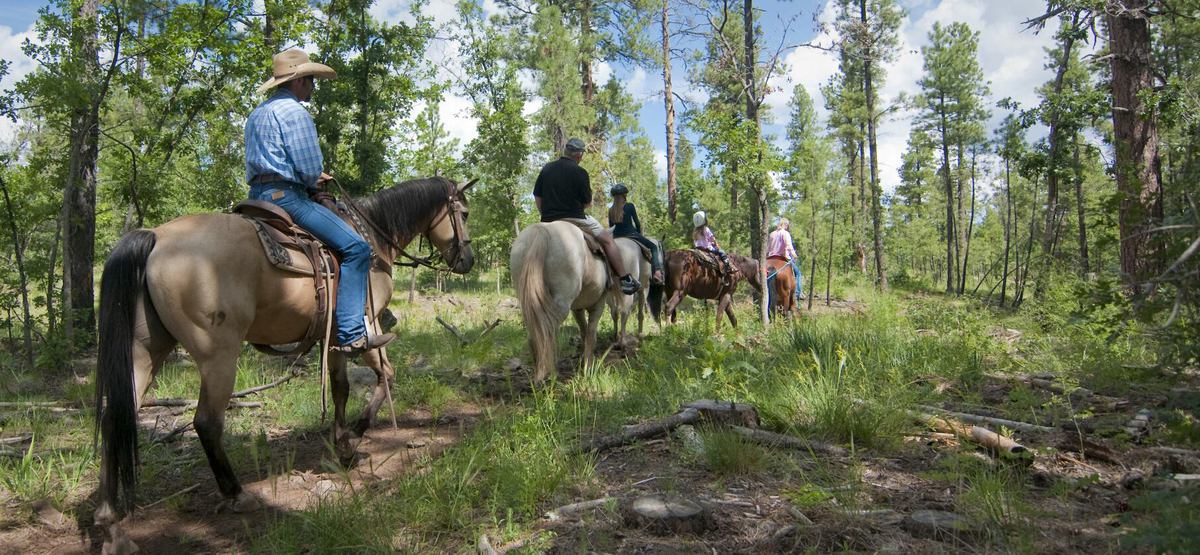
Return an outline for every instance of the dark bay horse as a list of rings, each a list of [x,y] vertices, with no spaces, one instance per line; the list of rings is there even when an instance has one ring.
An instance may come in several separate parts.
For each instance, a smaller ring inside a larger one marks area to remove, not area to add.
[[[676,309],[685,294],[698,299],[718,299],[716,314],[716,330],[721,328],[722,313],[726,315],[734,327],[738,324],[731,308],[732,296],[739,282],[744,279],[761,295],[763,293],[757,262],[751,258],[733,253],[727,253],[730,260],[740,271],[732,277],[728,285],[723,284],[721,278],[716,271],[698,260],[698,254],[692,249],[667,251],[665,258],[665,294],[667,298],[665,309],[672,323],[675,323]]]
[[[773,313],[777,311],[781,314],[791,316],[797,308],[795,300],[795,290],[798,283],[791,266],[786,260],[776,257],[767,258],[767,265],[768,281],[770,285],[769,297],[770,305],[770,311]]]
[[[131,231],[120,240],[106,261],[102,276],[99,317],[99,344],[96,386],[97,427],[101,438],[100,500],[94,521],[105,529],[105,553],[128,553],[137,548],[119,529],[120,511],[128,513],[134,507],[137,451],[137,411],[153,377],[177,344],[188,350],[200,374],[199,400],[193,423],[226,505],[236,511],[254,510],[259,504],[257,498],[242,489],[222,445],[225,410],[233,390],[238,358],[244,342],[281,346],[303,338],[316,311],[316,290],[313,277],[285,272],[270,265],[251,222],[235,214],[209,213],[181,217],[156,228]],[[460,185],[441,177],[403,182],[356,203],[371,230],[367,235],[377,252],[369,274],[371,314],[384,310],[392,294],[392,266],[403,248],[419,235],[427,238],[453,273],[463,274],[471,270],[474,260],[467,225],[468,206],[465,194],[471,183]],[[362,358],[376,370],[379,383],[355,430],[346,429],[345,408],[349,390],[345,357],[334,351],[328,356],[334,411],[333,437],[343,461],[352,435],[368,428],[389,388],[392,368],[381,349]]]

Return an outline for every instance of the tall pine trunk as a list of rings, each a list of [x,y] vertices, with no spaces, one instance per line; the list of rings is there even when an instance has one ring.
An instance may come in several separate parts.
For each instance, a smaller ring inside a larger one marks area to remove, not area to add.
[[[874,251],[877,287],[884,290],[888,287],[884,260],[881,206],[881,189],[878,178],[878,162],[874,100],[874,93],[872,75],[872,53],[868,44],[863,59],[864,88],[866,103],[869,151],[870,157],[870,185],[871,189]],[[867,24],[866,13],[866,0],[860,0],[860,21],[865,28]]]
[[[955,278],[954,274],[955,258],[953,247],[955,233],[954,210],[953,205],[954,197],[952,183],[949,150],[948,126],[944,92],[939,98],[940,125],[941,145],[943,160],[942,171],[943,169],[946,216],[945,234],[946,248],[945,262],[946,266],[946,293],[951,294],[954,290]]]
[[[677,207],[676,202],[676,168],[675,109],[672,94],[669,21],[669,14],[670,0],[663,0],[662,13],[662,48],[665,116],[667,172],[668,219],[673,224],[676,220]]]
[[[16,265],[21,293],[23,325],[23,341],[25,360],[28,367],[32,368],[34,364],[34,356],[32,340],[32,334],[33,320],[31,314],[29,298],[29,290],[24,259],[24,253],[17,227],[15,213],[8,189],[2,177],[0,177],[0,190],[3,194],[3,198],[10,225],[10,230],[14,251]]]
[[[1110,0],[1108,19],[1111,78],[1113,100],[1112,116],[1115,144],[1115,174],[1119,199],[1120,265],[1127,284],[1137,289],[1159,271],[1162,264],[1161,255],[1150,234],[1144,233],[1161,221],[1163,213],[1160,160],[1158,149],[1158,127],[1156,115],[1143,102],[1138,93],[1154,89],[1151,42],[1148,11],[1156,2],[1149,0]]]
[[[1009,157],[1005,155],[1004,164],[1005,177],[1004,184],[1005,207],[1004,228],[1004,257],[1002,278],[1000,296],[1000,307],[1004,307],[1006,302],[1007,290],[1007,285],[1009,277],[1009,262],[1011,247],[1012,213],[1012,197],[1010,163]]]
[[[1081,277],[1087,279],[1090,270],[1087,237],[1086,212],[1083,191],[1083,169],[1080,158],[1081,144],[1077,133],[1074,143],[1074,159],[1076,208],[1078,223],[1078,235]]]

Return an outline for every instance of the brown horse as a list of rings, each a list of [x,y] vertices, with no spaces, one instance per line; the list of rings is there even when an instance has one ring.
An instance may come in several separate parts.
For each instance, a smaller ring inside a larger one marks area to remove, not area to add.
[[[716,329],[720,330],[722,313],[726,315],[733,326],[738,326],[731,306],[733,293],[736,289],[739,282],[744,279],[761,295],[763,293],[757,262],[750,258],[733,253],[728,253],[728,258],[739,271],[729,281],[728,285],[724,284],[717,272],[698,260],[698,256],[693,249],[668,251],[665,256],[666,280],[665,293],[667,300],[665,309],[672,323],[675,323],[676,309],[685,294],[698,299],[718,299],[716,314]]]
[[[791,316],[796,308],[795,298],[796,278],[791,267],[786,260],[776,257],[767,258],[767,271],[771,288],[769,294],[771,304],[770,308],[771,312],[777,311],[781,314]],[[770,280],[771,274],[775,275],[772,282]]]
[[[200,374],[199,400],[193,423],[227,506],[238,512],[258,508],[258,499],[242,489],[222,446],[225,409],[232,394],[242,343],[285,345],[303,338],[316,311],[316,291],[312,277],[275,269],[264,254],[252,224],[239,215],[210,213],[182,217],[153,229],[138,229],[123,236],[108,258],[102,276],[96,394],[97,425],[101,438],[100,500],[94,521],[105,529],[104,552],[125,554],[137,548],[120,530],[118,511],[129,512],[133,507],[137,448],[136,413],[151,382],[167,356],[179,343],[192,357]],[[402,183],[358,202],[359,211],[372,230],[367,238],[377,249],[369,277],[371,314],[379,314],[387,305],[392,293],[392,267],[401,250],[419,235],[427,238],[453,273],[467,273],[474,262],[467,226],[466,186],[437,177]],[[343,461],[354,454],[348,439],[370,426],[389,386],[392,370],[384,352],[370,353],[363,359],[377,371],[378,382],[374,396],[353,431],[345,427],[345,408],[349,390],[345,358],[339,352],[328,353],[334,412],[333,440]]]

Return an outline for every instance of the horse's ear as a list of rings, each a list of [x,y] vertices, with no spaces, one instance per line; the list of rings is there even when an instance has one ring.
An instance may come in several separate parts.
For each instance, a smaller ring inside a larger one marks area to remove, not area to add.
[[[480,178],[476,178],[471,180],[466,183],[459,186],[458,193],[460,194],[464,193],[477,182]]]

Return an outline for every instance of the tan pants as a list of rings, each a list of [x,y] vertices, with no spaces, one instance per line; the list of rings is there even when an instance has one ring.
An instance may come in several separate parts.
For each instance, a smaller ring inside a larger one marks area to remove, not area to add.
[[[596,219],[589,215],[588,215],[583,218],[563,218],[558,221],[563,221],[568,222],[576,226],[595,237],[598,237],[603,230],[604,229]]]

